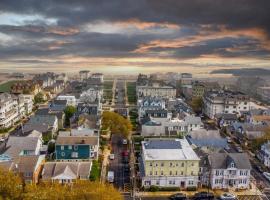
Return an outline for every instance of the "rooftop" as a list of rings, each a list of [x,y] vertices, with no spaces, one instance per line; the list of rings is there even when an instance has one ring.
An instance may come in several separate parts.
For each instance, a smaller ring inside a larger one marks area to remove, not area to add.
[[[199,158],[198,157],[189,144],[186,139],[176,139],[172,140],[168,139],[163,140],[157,139],[153,139],[151,140],[142,142],[143,154],[145,160],[199,160]]]

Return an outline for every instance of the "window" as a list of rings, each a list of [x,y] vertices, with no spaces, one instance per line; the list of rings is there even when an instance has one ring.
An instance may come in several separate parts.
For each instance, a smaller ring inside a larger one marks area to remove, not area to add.
[[[189,180],[189,185],[193,185],[195,183],[191,180]]]
[[[74,150],[78,150],[78,146],[76,145],[74,145]]]
[[[150,175],[152,175],[152,171],[150,171]]]
[[[65,152],[61,152],[61,156],[64,157],[65,156]]]
[[[156,182],[156,185],[159,185],[160,183],[158,179]]]
[[[164,163],[161,163],[161,167],[165,166],[164,165]]]
[[[61,149],[62,150],[64,150],[64,146],[62,144]]]
[[[177,170],[175,173],[176,177],[178,174]]]
[[[170,163],[170,167],[174,166],[173,165],[173,163]]]
[[[157,162],[155,166],[158,167],[158,163]]]
[[[152,162],[151,163],[150,161],[149,166],[152,166]]]
[[[172,171],[170,171],[170,175],[172,175]]]
[[[184,163],[182,163],[181,167],[184,167]]]
[[[157,171],[155,171],[155,175],[158,175]]]
[[[185,174],[183,173],[185,172],[181,171],[181,175]]]
[[[71,144],[70,146],[69,144],[68,149],[71,150],[72,148]]]
[[[161,175],[164,175],[163,172],[164,171],[161,171]]]

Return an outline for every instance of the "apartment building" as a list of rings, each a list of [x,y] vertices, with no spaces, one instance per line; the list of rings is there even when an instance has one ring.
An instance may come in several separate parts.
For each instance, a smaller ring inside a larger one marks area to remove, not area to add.
[[[142,156],[140,162],[140,171],[142,186],[147,187],[154,186],[152,185],[163,187],[180,187],[181,189],[185,189],[191,187],[197,187],[198,182],[199,164],[199,158],[185,139],[163,139],[165,140],[157,139],[153,139],[151,140],[142,142]]]
[[[137,80],[136,87],[136,91],[137,99],[144,98],[142,97],[149,96],[153,97],[170,98],[175,98],[176,96],[176,88],[168,84],[167,84],[163,81],[154,79],[154,78],[149,77],[149,78],[145,75],[139,75]]]
[[[217,114],[230,113],[236,114],[238,115],[242,112],[246,112],[250,110],[250,100],[249,96],[244,94],[240,92],[226,91],[208,91],[210,92],[206,92],[203,98],[203,104],[204,102],[203,110],[204,114],[209,117],[209,118],[214,119]]]
[[[18,104],[17,99],[13,98],[12,94],[4,93],[2,94],[0,94],[0,129],[3,128],[7,128],[12,126],[15,122],[19,120],[19,115]]]

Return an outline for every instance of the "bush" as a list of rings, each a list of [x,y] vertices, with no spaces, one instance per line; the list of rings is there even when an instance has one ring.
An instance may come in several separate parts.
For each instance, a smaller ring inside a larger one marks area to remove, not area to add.
[[[92,165],[92,167],[90,175],[90,179],[91,181],[95,181],[99,180],[100,174],[101,171],[99,162],[97,160],[93,160]]]
[[[151,187],[150,185],[149,191],[151,192],[155,192],[159,191],[159,187],[157,186],[152,185]]]
[[[161,187],[160,186],[159,191],[180,191],[180,188],[178,187]]]
[[[197,189],[197,187],[193,186],[189,187],[188,186],[186,190],[189,191],[196,191]]]

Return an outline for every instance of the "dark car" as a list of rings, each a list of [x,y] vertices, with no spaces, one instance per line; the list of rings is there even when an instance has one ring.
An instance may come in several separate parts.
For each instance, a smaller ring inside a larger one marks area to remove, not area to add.
[[[187,198],[185,194],[181,193],[176,193],[178,194],[171,195],[169,198],[169,199],[174,200],[187,200]]]
[[[193,200],[214,200],[214,194],[213,193],[203,192],[198,192],[200,193],[196,193],[193,198]]]
[[[264,171],[261,166],[255,165],[254,167],[258,172],[263,173]]]

